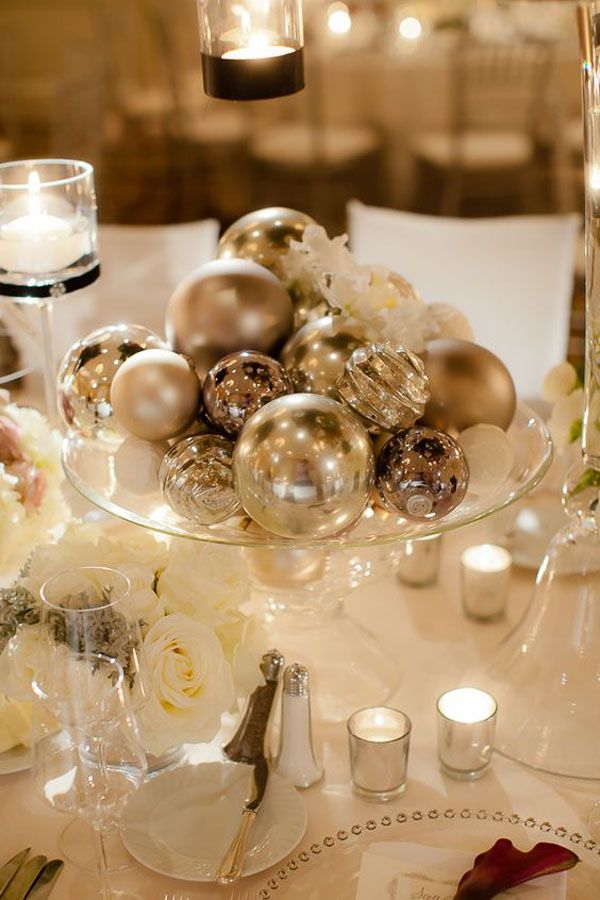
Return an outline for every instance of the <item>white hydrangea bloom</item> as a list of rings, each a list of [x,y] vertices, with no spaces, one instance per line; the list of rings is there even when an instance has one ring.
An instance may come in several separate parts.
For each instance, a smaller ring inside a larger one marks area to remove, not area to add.
[[[542,398],[548,402],[555,403],[565,397],[575,390],[578,382],[578,376],[575,367],[570,363],[566,361],[553,367],[545,376],[542,389]]]

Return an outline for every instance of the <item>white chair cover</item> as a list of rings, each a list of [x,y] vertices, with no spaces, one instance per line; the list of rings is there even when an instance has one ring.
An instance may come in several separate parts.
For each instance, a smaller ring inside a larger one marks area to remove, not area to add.
[[[399,273],[412,282],[426,302],[447,302],[461,309],[471,320],[476,340],[496,353],[509,367],[520,395],[525,399],[539,396],[545,371],[565,358],[568,341],[575,255],[580,216],[574,214],[558,216],[527,216],[481,219],[457,219],[425,216],[370,207],[353,200],[348,207],[351,246],[359,262],[383,265]]]

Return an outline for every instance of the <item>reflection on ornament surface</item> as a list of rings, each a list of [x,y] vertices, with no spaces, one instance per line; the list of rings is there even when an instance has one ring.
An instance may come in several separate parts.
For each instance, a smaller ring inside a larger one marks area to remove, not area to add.
[[[186,518],[205,526],[223,521],[240,509],[240,504],[233,486],[232,462],[233,442],[219,435],[199,435],[186,438],[173,446],[163,460],[159,475],[164,496],[170,507]]]
[[[281,361],[288,371],[296,391],[324,395],[336,400],[340,398],[336,385],[344,370],[344,365],[355,350],[364,344],[364,336],[358,324],[342,316],[327,316],[308,323],[292,336],[283,349],[281,356]]]

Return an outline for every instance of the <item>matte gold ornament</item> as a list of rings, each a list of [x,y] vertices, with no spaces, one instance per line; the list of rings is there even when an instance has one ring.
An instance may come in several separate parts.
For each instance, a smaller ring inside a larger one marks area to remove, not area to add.
[[[365,509],[374,481],[374,454],[368,433],[354,413],[332,399],[311,394],[293,394],[275,400],[263,407],[250,418],[237,441],[234,456],[234,475],[237,492],[244,509],[262,528],[288,538],[321,539],[336,534],[352,524]]]
[[[142,440],[151,441],[165,440],[181,433],[194,421],[200,402],[200,384],[190,359],[169,350],[148,350],[137,354],[121,366],[113,381],[110,398],[117,421],[123,428]]]
[[[354,351],[337,383],[340,396],[363,420],[370,432],[393,432],[410,427],[422,416],[429,396],[428,381],[422,359],[414,353],[392,345],[371,343]]]
[[[230,226],[221,237],[218,249],[218,256],[222,259],[231,259],[235,258],[251,260],[269,269],[280,279],[283,275],[279,262],[281,256],[287,252],[291,241],[302,241],[304,230],[308,224],[317,224],[313,218],[299,211],[283,207],[270,207],[257,210],[242,217]]]
[[[90,436],[109,436],[113,410],[110,399],[110,392],[113,379],[121,365],[135,354],[147,349],[166,347],[164,341],[156,334],[143,326],[132,324],[116,324],[97,329],[75,343],[67,352],[60,365],[57,378],[57,403],[61,416],[68,428],[76,428]]]
[[[209,371],[203,387],[203,399],[207,415],[216,426],[232,436],[237,436],[248,419],[262,406],[270,401],[292,392],[292,384],[285,370],[281,364],[267,355],[254,351],[243,351],[230,354],[222,359]]]
[[[339,399],[337,383],[344,371],[344,367],[354,351],[365,344],[365,339],[359,324],[342,316],[327,316],[308,323],[292,336],[285,346],[280,357],[292,380],[295,390],[299,392],[320,394],[335,399]]]
[[[166,317],[166,332],[168,341],[176,351],[184,353],[193,359],[200,379],[204,380],[209,369],[226,354],[241,350],[252,350],[276,354],[293,330],[293,306],[289,295],[279,280],[267,269],[252,261],[239,259],[221,259],[204,264],[178,286],[169,300]]]
[[[436,520],[444,517],[460,503],[466,494],[469,476],[468,467],[462,450],[453,438],[439,430],[428,427],[414,427],[392,436],[380,452],[377,461],[376,488],[385,506],[389,509],[400,513],[410,520],[421,521]]]
[[[506,366],[495,354],[475,343],[458,339],[441,339],[428,343],[425,357],[425,370],[429,380],[431,398],[425,409],[423,422],[454,435],[473,425],[482,423],[496,425],[505,430],[511,425],[516,406],[516,395],[514,383]]]

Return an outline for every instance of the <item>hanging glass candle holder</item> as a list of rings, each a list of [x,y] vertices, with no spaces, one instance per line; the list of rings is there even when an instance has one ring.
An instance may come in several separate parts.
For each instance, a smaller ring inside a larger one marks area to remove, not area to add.
[[[297,92],[304,87],[302,10],[300,0],[202,0],[198,0],[202,69],[205,93],[212,97],[230,100],[259,100],[284,96]]]

